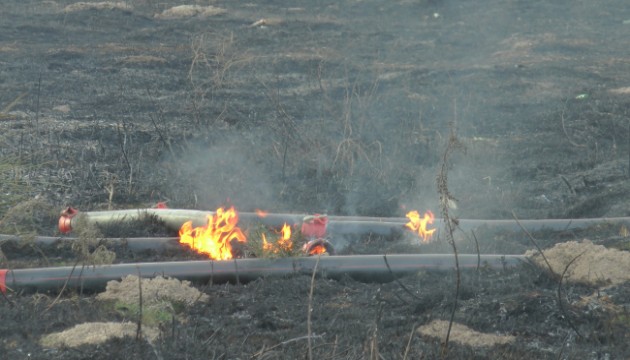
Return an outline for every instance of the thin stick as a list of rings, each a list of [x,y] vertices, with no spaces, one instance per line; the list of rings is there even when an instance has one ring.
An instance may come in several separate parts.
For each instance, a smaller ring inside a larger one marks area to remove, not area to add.
[[[558,300],[558,305],[565,318],[566,318],[570,326],[576,333],[580,338],[584,338],[583,337],[568,315],[562,303],[561,293],[562,289],[562,281],[571,264],[574,262],[586,252],[586,250],[581,253],[575,257],[566,265],[562,274],[558,282],[557,294]]]
[[[522,230],[524,231],[530,240],[535,246],[545,262],[548,267],[550,272],[553,277],[557,277],[558,276],[554,271],[538,243],[525,227],[523,226],[517,217],[514,211],[512,211],[512,214],[514,219]]]
[[[73,266],[61,290],[58,295],[52,303],[48,306],[44,312],[44,313],[48,311],[55,305],[62,295],[68,284],[73,274],[76,267],[80,261],[80,259],[78,259]],[[82,268],[82,270],[84,266],[83,264]]]
[[[403,290],[409,294],[409,295],[418,300],[422,300],[412,292],[396,277],[395,277],[389,264],[387,258],[387,257],[386,253],[383,257],[385,263],[390,273],[394,279]]]
[[[561,180],[562,179],[569,189],[571,193],[571,194],[575,195],[576,193],[575,189],[573,188],[568,180],[564,175],[560,175]]]
[[[142,324],[143,308],[142,287],[141,281],[142,281],[140,269],[141,268],[137,267],[138,277],[139,302],[139,310],[137,322],[136,339],[136,341],[140,340],[142,332]]]
[[[32,243],[28,245],[30,246],[30,247],[41,255],[44,260],[45,260],[46,266],[50,267],[50,262],[48,258],[42,250],[37,246]]]
[[[570,144],[576,147],[585,147],[585,145],[575,143],[570,137],[565,126],[565,109],[568,102],[568,98],[567,101],[565,103],[565,107],[562,109],[561,114],[561,123],[563,131],[567,139]]]
[[[441,201],[441,211],[445,226],[447,239],[453,250],[456,274],[456,282],[454,298],[452,307],[446,336],[442,347],[440,356],[443,359],[447,358],[449,341],[457,307],[461,283],[461,273],[459,263],[458,252],[453,233],[460,222],[455,218],[451,218],[449,211],[449,202],[455,199],[451,194],[448,188],[448,167],[450,154],[456,149],[462,147],[455,133],[454,127],[454,123],[449,124],[450,132],[447,146],[443,154],[440,171],[437,178],[437,186]],[[454,102],[454,119],[457,119],[457,106]]]
[[[25,92],[21,94],[10,103],[1,110],[0,113],[8,113],[13,107],[19,103],[19,101],[27,95],[28,95],[28,92]]]
[[[558,301],[558,306],[561,312],[567,320],[570,326],[576,333],[580,338],[584,338],[572,322],[562,304],[561,297],[562,280],[571,264],[581,256],[585,253],[585,251],[575,257],[568,263],[564,269],[563,273],[560,275],[556,274],[540,247],[537,243],[533,236],[524,228],[516,216],[515,212],[513,210],[512,214],[517,223],[521,228],[528,236],[539,252],[543,258],[551,274],[552,278],[557,279],[558,283],[557,293]]]
[[[0,291],[0,294],[2,294],[2,297],[8,302],[11,307],[15,306],[15,303],[10,299],[9,299],[5,293],[5,292]],[[5,288],[8,290],[12,291],[13,290],[9,287],[5,285]]]
[[[475,230],[471,230],[472,235],[475,242],[477,254],[477,266],[476,271],[479,271],[480,267],[481,260],[480,253],[480,249],[479,245],[478,240],[474,231]]]
[[[307,324],[308,344],[308,356],[309,360],[313,360],[312,347],[312,343],[311,339],[312,331],[311,315],[312,311],[313,296],[315,279],[318,266],[321,256],[319,255],[315,264],[311,280],[309,296],[308,303]]]
[[[335,342],[334,342],[332,354],[331,359],[334,359],[336,355],[336,352],[338,344],[338,335],[335,335]]]
[[[165,138],[164,134],[159,127],[153,115],[149,113],[149,118],[155,130],[158,135],[158,137],[163,144],[169,151],[173,156],[174,153],[169,139]],[[146,88],[146,92],[149,98],[153,105],[157,110],[157,116],[159,121],[163,121],[164,117],[162,108],[159,105],[155,100],[149,89],[148,85]]]
[[[268,348],[264,347],[260,350],[252,355],[251,357],[259,357],[263,355],[264,353],[276,348],[282,346],[295,342],[303,340],[310,338],[322,338],[325,334],[326,333],[319,335],[311,335],[313,336],[305,335],[301,336],[287,340],[284,341],[272,346]]]
[[[416,324],[413,324],[412,328],[407,345],[405,351],[403,358],[403,360],[406,360],[408,355],[413,337],[416,328]]]
[[[374,328],[370,342],[370,354],[369,359],[374,360],[378,358],[383,358],[379,351],[378,340],[378,327],[382,316],[383,308],[383,304],[384,303],[380,302],[379,308],[376,319],[374,324]],[[377,295],[379,299],[381,297]]]
[[[442,358],[446,358],[448,351],[448,344],[457,307],[458,300],[461,284],[461,274],[459,264],[458,254],[456,246],[454,240],[450,242],[454,252],[455,265],[456,269],[456,285],[454,298],[453,302],[453,306],[451,311],[447,333],[444,344],[442,350]],[[446,220],[449,225],[447,225],[448,230],[451,234],[450,236],[452,237],[453,228],[450,224],[451,221],[448,217]]]
[[[36,130],[36,134],[39,134],[39,123],[40,105],[41,85],[42,76],[41,71],[38,78],[38,85],[36,101],[36,114],[35,118]]]

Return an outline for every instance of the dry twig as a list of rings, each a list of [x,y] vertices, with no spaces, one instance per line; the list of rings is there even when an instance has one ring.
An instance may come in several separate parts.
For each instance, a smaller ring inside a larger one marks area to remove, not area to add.
[[[562,291],[562,283],[563,279],[571,264],[574,262],[586,252],[586,250],[581,253],[572,259],[565,267],[559,279],[558,284],[557,293],[558,301],[558,305],[561,311],[564,315],[568,322],[570,326],[580,338],[584,338],[583,337],[568,315],[562,303],[562,299],[561,295]]]
[[[568,270],[571,264],[584,254],[584,252],[578,255],[569,262],[566,266],[563,272],[560,276],[556,274],[552,267],[541,248],[538,244],[534,237],[525,229],[518,219],[514,211],[512,211],[513,217],[521,229],[525,232],[532,243],[533,243],[545,262],[550,272],[552,278],[558,281],[557,297],[559,310],[567,320],[570,326],[576,333],[580,338],[583,338],[581,334],[573,323],[565,309],[562,303],[561,295],[562,283],[563,278]]]
[[[565,107],[562,109],[561,114],[561,123],[564,134],[570,144],[576,147],[585,147],[585,145],[583,144],[578,144],[573,141],[570,137],[567,131],[565,124],[565,112],[566,106],[568,102],[568,98],[565,103]]]
[[[313,360],[312,347],[312,323],[311,319],[313,300],[314,286],[317,270],[321,256],[318,256],[317,260],[314,267],[312,276],[311,280],[309,296],[308,303],[307,323],[308,345],[308,356],[309,360]]]
[[[456,284],[452,310],[451,311],[449,323],[446,336],[442,346],[441,357],[444,358],[447,356],[448,346],[458,300],[461,282],[461,276],[459,264],[458,253],[454,237],[454,232],[459,223],[457,219],[450,216],[449,210],[451,202],[455,201],[448,188],[448,169],[450,156],[455,150],[463,148],[456,136],[454,126],[452,122],[449,127],[450,131],[448,143],[443,155],[440,172],[437,178],[437,185],[440,196],[441,203],[440,207],[446,230],[446,237],[453,250],[454,254],[456,273]],[[457,117],[455,112],[455,119]]]
[[[530,240],[534,245],[545,262],[549,270],[552,277],[557,277],[557,275],[554,271],[552,267],[541,248],[538,244],[534,237],[531,234],[521,223],[517,217],[514,211],[512,211],[512,214],[514,219],[522,230],[524,231]]]
[[[403,360],[406,360],[408,356],[410,349],[412,340],[415,333],[416,328],[416,324],[413,324],[412,328],[407,345],[405,351],[403,358]]]
[[[387,258],[387,257],[386,253],[383,257],[385,263],[388,269],[388,270],[394,279],[403,290],[409,294],[409,295],[417,300],[422,300],[412,292],[396,277],[395,277],[389,264]],[[404,303],[408,303],[402,299],[399,297]]]
[[[138,297],[139,306],[138,317],[137,321],[136,340],[136,341],[140,340],[142,333],[142,324],[143,308],[142,287],[142,280],[141,273],[139,267],[137,267],[138,277],[138,288],[139,294],[138,292],[139,298]]]
[[[80,261],[81,261],[80,257],[75,263],[72,268],[62,288],[59,292],[59,293],[52,303],[44,310],[44,314],[45,313],[51,309],[59,300],[63,294],[68,284],[71,279],[75,269]],[[85,265],[83,265],[82,267],[82,271],[83,269]]]

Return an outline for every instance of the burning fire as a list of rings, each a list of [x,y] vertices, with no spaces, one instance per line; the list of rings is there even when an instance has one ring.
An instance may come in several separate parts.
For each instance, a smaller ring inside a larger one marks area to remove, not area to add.
[[[308,250],[308,254],[309,256],[313,256],[327,254],[327,250],[324,243],[321,241],[317,241],[314,243],[308,243],[304,245],[309,248]]]
[[[318,245],[314,247],[309,251],[309,255],[321,255],[326,253],[327,252],[324,246],[320,245]]]
[[[434,220],[434,214],[430,211],[425,212],[424,216],[421,219],[419,212],[414,210],[406,214],[406,217],[410,220],[405,226],[411,230],[416,233],[422,238],[424,243],[429,242],[432,236],[436,229],[427,229],[427,224],[433,224]]]
[[[227,209],[219,208],[214,215],[209,215],[207,225],[200,227],[192,228],[192,220],[183,224],[179,231],[180,239],[180,243],[186,244],[198,252],[206,254],[211,258],[217,260],[226,260],[234,258],[231,241],[235,240],[242,243],[246,242],[246,238],[241,229],[237,226],[238,220],[238,215],[234,207]]]
[[[278,253],[282,251],[286,252],[290,252],[293,248],[293,244],[291,238],[291,227],[285,223],[280,233],[281,235],[279,239],[275,243],[271,243],[267,241],[265,234],[262,234],[263,242],[263,250],[275,253]]]
[[[180,243],[188,245],[197,252],[208,255],[213,260],[227,260],[232,259],[236,256],[233,247],[235,241],[242,244],[247,243],[247,237],[237,225],[239,220],[238,214],[234,207],[227,209],[219,208],[214,215],[209,215],[207,225],[193,228],[192,221],[184,222],[179,231]],[[320,236],[303,245],[303,254],[314,255],[329,253],[325,240],[320,239],[325,234],[326,216],[317,216],[313,222],[304,221],[302,229],[302,233],[309,236],[320,235]],[[281,254],[292,255],[294,245],[291,237],[292,233],[292,227],[285,223],[279,233],[278,239],[274,241],[268,241],[266,234],[261,234],[263,252],[269,254]],[[268,214],[261,210],[255,210],[260,218]],[[314,226],[306,227],[306,233],[304,224]]]
[[[268,214],[268,212],[264,210],[259,209],[255,209],[255,212],[257,216],[261,218],[265,218]]]

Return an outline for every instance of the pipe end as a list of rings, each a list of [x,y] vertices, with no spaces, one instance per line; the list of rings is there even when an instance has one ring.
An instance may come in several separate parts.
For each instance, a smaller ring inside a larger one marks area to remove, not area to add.
[[[61,233],[65,234],[70,232],[72,229],[72,219],[78,212],[79,211],[71,207],[69,207],[67,208],[61,212],[61,215],[59,219],[58,227]]]
[[[328,241],[320,238],[320,239],[311,240],[303,245],[303,251],[307,256],[326,255],[334,255],[334,248],[332,244]]]
[[[156,209],[168,209],[168,207],[166,203],[167,202],[158,202],[155,206]]]
[[[4,294],[6,294],[6,273],[9,271],[6,269],[0,269],[0,292]]]

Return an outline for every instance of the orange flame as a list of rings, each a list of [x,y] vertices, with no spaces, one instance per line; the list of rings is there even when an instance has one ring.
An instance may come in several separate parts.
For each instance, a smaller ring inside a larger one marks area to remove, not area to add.
[[[319,244],[314,246],[309,250],[309,255],[313,256],[314,255],[320,255],[328,253],[324,245],[323,244]]]
[[[309,256],[329,254],[329,249],[327,245],[329,243],[323,239],[316,239],[308,242],[304,244],[302,249],[304,253],[305,253]]]
[[[282,228],[281,231],[281,237],[278,241],[277,244],[279,247],[284,249],[288,251],[291,251],[293,247],[293,244],[291,240],[291,227],[285,223]]]
[[[274,253],[279,253],[282,251],[286,252],[290,252],[293,248],[293,243],[291,239],[291,227],[285,223],[282,228],[280,233],[280,237],[275,243],[271,243],[267,241],[265,234],[262,234],[263,244],[263,250]]]
[[[259,209],[255,209],[255,212],[257,216],[261,218],[265,218],[268,214],[268,211],[263,210]]]
[[[223,208],[219,208],[214,215],[209,215],[207,225],[200,227],[192,228],[192,220],[183,224],[179,231],[180,239],[180,243],[189,245],[193,249],[200,253],[207,254],[211,259],[220,260],[226,260],[234,258],[231,241],[246,242],[246,238],[241,229],[237,226],[238,220],[238,215],[233,206],[227,210]]]
[[[430,211],[425,212],[423,218],[421,218],[419,212],[414,210],[406,214],[406,217],[410,220],[405,226],[411,230],[416,233],[422,238],[424,243],[429,242],[432,236],[436,229],[427,229],[427,224],[433,224],[435,218],[433,213]]]

